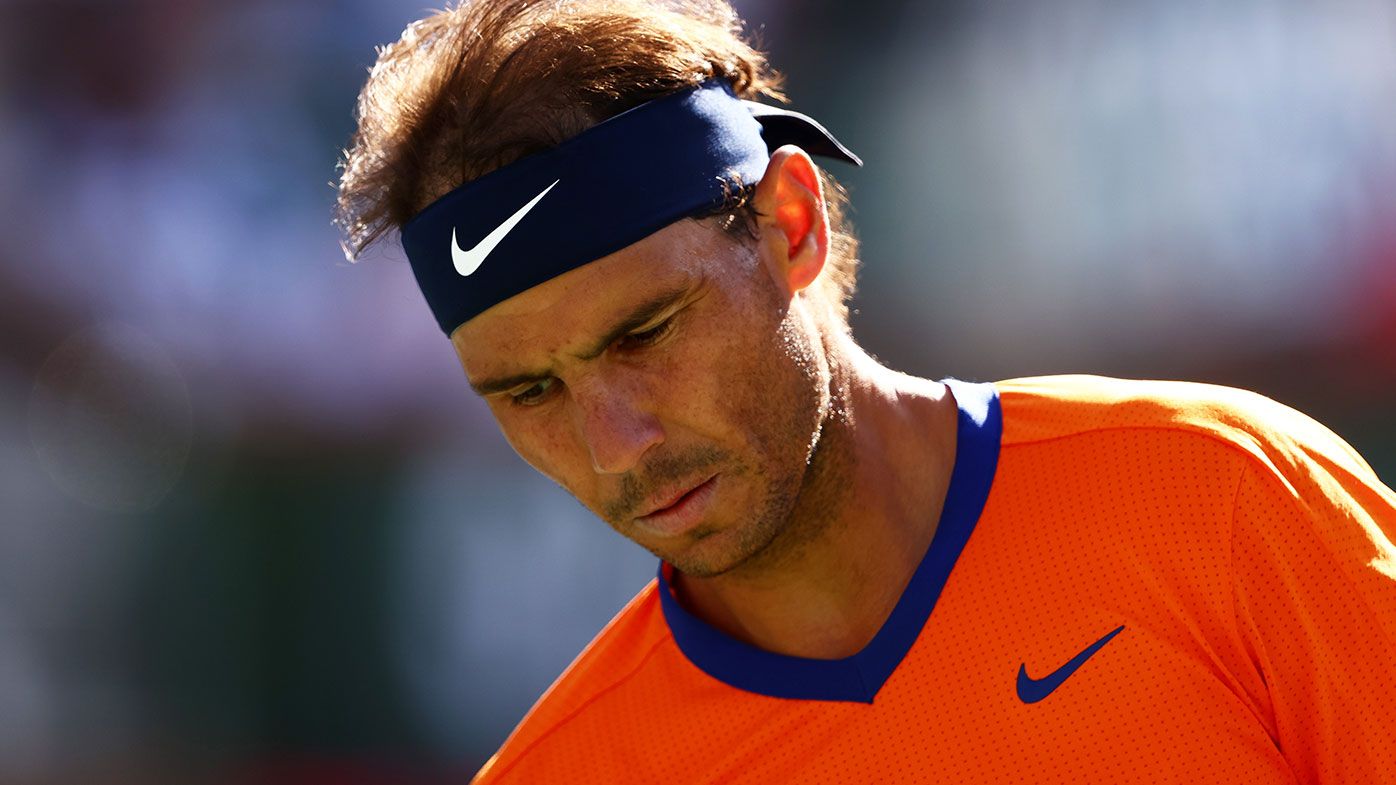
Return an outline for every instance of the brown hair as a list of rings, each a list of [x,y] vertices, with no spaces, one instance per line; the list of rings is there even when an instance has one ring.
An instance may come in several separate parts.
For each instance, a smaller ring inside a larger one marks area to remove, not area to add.
[[[381,49],[357,102],[358,129],[344,155],[335,219],[343,232],[345,255],[352,260],[387,232],[398,229],[425,206],[457,186],[528,155],[552,147],[610,117],[645,102],[717,78],[727,80],[739,97],[783,99],[779,78],[762,53],[742,40],[740,19],[724,0],[463,0],[456,6],[409,25],[398,41]],[[847,219],[845,190],[821,169],[830,218],[831,248],[823,279],[830,304],[846,328],[847,302],[855,286],[857,243]],[[724,228],[750,230],[749,198],[756,184],[743,183],[719,212]]]

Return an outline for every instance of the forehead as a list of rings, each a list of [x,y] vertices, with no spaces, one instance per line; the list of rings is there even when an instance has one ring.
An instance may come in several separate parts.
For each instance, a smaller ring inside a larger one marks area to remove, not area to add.
[[[632,309],[661,293],[696,285],[701,280],[736,275],[744,255],[736,253],[736,242],[710,223],[681,219],[622,250],[572,270],[495,305],[455,330],[450,338],[469,377],[518,372],[547,361],[551,356],[594,340]]]

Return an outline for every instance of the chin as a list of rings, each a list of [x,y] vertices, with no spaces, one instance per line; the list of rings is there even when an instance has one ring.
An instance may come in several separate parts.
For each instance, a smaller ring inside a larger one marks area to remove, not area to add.
[[[730,573],[757,561],[774,538],[774,532],[730,530],[703,527],[689,535],[683,547],[660,550],[651,549],[651,552],[687,576],[695,578],[711,578]]]
[[[725,547],[723,532],[711,527],[704,526],[685,535],[680,543],[671,542],[659,544],[635,541],[656,557],[688,576],[701,578],[713,577],[729,570],[741,559],[738,555],[730,553],[731,547]]]

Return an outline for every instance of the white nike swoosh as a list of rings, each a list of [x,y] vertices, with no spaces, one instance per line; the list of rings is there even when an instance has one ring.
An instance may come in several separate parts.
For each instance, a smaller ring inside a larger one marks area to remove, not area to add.
[[[456,232],[453,227],[451,241],[451,254],[456,271],[462,276],[469,276],[479,268],[485,259],[514,227],[561,179],[550,185],[486,236],[472,248],[467,250],[460,247],[456,238]]]

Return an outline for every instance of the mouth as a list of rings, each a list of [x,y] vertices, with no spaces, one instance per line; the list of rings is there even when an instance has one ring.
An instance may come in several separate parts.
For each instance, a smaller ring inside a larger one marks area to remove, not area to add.
[[[662,512],[673,507],[713,478],[707,478],[697,483],[685,486],[676,491],[672,491],[662,494],[657,494],[651,497],[651,502],[647,506],[648,511],[637,517],[648,517]]]
[[[713,475],[695,485],[656,497],[660,500],[648,506],[650,511],[637,517],[636,521],[643,527],[659,534],[670,536],[680,534],[697,525],[708,507],[719,479],[719,475]]]

